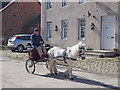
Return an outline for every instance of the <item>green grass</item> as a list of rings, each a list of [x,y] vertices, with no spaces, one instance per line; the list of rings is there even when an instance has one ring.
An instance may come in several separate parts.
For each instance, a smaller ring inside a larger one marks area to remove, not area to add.
[[[115,58],[119,60],[120,60],[120,57]]]
[[[0,51],[7,51],[11,49],[9,49],[0,49]]]

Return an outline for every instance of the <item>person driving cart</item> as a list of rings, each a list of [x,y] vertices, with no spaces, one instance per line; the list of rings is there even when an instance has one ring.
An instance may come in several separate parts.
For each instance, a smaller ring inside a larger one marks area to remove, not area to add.
[[[41,56],[43,53],[42,46],[44,43],[44,42],[40,34],[38,29],[36,28],[35,27],[34,32],[31,36],[32,43],[32,47],[36,49],[40,57],[41,57]]]

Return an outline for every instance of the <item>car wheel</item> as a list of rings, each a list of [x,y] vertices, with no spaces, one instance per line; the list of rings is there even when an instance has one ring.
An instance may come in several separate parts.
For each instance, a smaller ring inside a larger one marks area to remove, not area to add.
[[[15,49],[11,49],[12,52],[15,52]]]
[[[19,52],[23,52],[24,47],[21,45],[20,44],[17,48],[18,53]]]

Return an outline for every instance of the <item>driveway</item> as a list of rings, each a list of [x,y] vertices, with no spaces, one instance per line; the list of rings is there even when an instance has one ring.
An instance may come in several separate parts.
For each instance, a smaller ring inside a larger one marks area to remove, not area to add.
[[[0,63],[2,63],[2,88],[109,88],[118,89],[118,77],[105,75],[99,74],[95,74],[84,71],[79,69],[75,69],[73,70],[74,80],[72,81],[64,77],[64,73],[63,73],[67,67],[62,66],[58,66],[58,74],[57,76],[53,76],[49,74],[49,72],[45,66],[45,63],[38,63],[36,66],[36,71],[34,75],[32,74],[28,74],[25,69],[25,61],[23,60],[18,60],[10,59],[6,57],[2,57],[1,55],[0,59]]]

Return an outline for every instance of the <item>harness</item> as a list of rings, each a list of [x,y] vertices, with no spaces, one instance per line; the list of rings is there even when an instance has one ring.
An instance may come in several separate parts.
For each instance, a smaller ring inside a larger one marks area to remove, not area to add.
[[[67,56],[67,51],[66,53],[67,49],[65,49],[63,53],[63,58],[65,59],[63,59],[66,64],[67,64],[67,63],[66,59],[70,59],[74,61],[76,61],[78,59],[70,58]],[[82,55],[84,55],[84,53],[80,52],[79,53],[79,57]],[[79,48],[82,49],[86,49],[83,47]],[[69,54],[71,51],[72,50],[69,50]]]
[[[63,59],[66,64],[67,64],[66,58],[67,60],[67,54],[66,53],[67,49],[65,49],[65,51],[63,53],[63,58],[65,59]]]
[[[68,58],[67,55],[66,51],[68,50],[66,48],[65,51],[63,53],[63,58],[65,59],[63,59],[66,64],[67,64],[67,63],[66,59],[70,59],[74,61],[78,60],[73,58]],[[69,54],[71,51],[72,50],[69,50]]]

